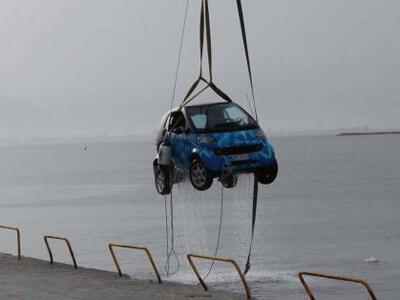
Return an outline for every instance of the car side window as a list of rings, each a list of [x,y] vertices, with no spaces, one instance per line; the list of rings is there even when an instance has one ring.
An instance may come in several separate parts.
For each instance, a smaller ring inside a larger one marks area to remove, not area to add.
[[[171,114],[168,114],[168,115],[164,121],[163,128],[165,130],[167,130],[169,126]]]
[[[186,121],[182,112],[179,111],[177,112],[172,113],[169,121],[168,132],[177,128],[181,128],[185,129],[186,127]]]

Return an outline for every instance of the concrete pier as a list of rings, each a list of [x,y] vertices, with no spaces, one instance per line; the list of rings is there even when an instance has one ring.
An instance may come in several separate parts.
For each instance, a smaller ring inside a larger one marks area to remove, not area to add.
[[[150,281],[132,279],[126,276],[119,277],[118,273],[93,269],[82,268],[74,269],[72,265],[57,263],[51,264],[47,261],[25,257],[19,260],[14,256],[0,253],[0,299],[16,299],[20,300],[45,299],[54,299],[63,300],[72,299],[77,300],[90,299],[103,300],[107,299],[154,300],[168,299],[172,300],[195,299],[217,299],[221,300],[230,299],[247,299],[244,295],[214,290],[209,292],[204,291],[200,286],[195,286],[164,282],[160,285],[156,280]]]

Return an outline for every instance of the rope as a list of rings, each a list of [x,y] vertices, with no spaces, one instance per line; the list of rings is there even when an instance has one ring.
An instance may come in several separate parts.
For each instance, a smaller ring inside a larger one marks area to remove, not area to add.
[[[169,239],[168,232],[167,211],[166,207],[168,206],[166,205],[165,204],[166,218],[166,223],[167,243],[167,257],[165,267],[165,269],[167,276],[172,275],[178,272],[180,268],[180,262],[177,254],[174,247],[175,238],[174,237],[174,221],[173,204],[173,200],[172,191],[171,189],[170,198],[170,213],[171,217],[170,221],[171,233],[171,246],[170,250],[168,246],[169,246],[168,239]],[[170,263],[172,255],[175,258],[177,265],[175,270],[171,272],[170,269]],[[165,196],[165,203],[167,203],[167,196]],[[172,187],[172,182],[169,184],[171,184]],[[170,180],[172,181],[172,178]]]
[[[221,182],[221,191],[220,204],[219,223],[218,233],[217,237],[217,241],[215,250],[214,255],[216,257],[218,253],[220,244],[221,236],[223,221],[223,212],[224,206],[223,208],[224,200],[224,188]],[[203,280],[205,281],[211,272],[213,267],[215,263],[215,261],[213,260],[207,273],[204,277]],[[225,176],[224,175],[225,168],[223,167],[222,171],[221,176]]]
[[[172,95],[171,102],[170,110],[172,110],[174,101],[175,99],[177,84],[178,78],[181,62],[182,53],[184,37],[185,35],[187,20],[188,14],[189,0],[187,0],[186,3],[184,18],[182,29],[178,54],[177,64],[176,68],[174,84],[173,91]]]
[[[170,222],[171,232],[171,249],[169,249],[169,235],[168,222],[167,199],[167,194],[164,198],[165,202],[164,206],[165,214],[166,236],[166,257],[165,269],[167,276],[171,275],[177,272],[180,268],[180,263],[174,247],[175,238],[174,227],[173,199],[172,192],[172,170],[169,170],[170,174],[170,184],[171,188],[170,201],[170,212],[171,218]],[[181,62],[183,46],[183,44],[186,28],[188,14],[189,0],[187,0],[186,3],[181,35],[176,68],[175,77],[172,96],[171,101],[170,110],[172,110],[174,101],[175,100],[177,84]],[[170,264],[171,256],[175,257],[177,264],[177,269],[170,273]]]
[[[167,277],[169,274],[170,266],[169,262],[170,262],[168,257],[169,253],[169,236],[168,221],[167,202],[167,197],[165,194],[164,199],[164,203],[165,221],[166,239],[166,258],[167,256],[166,262],[164,267]]]
[[[250,111],[252,115],[255,115],[253,109],[253,107],[251,106],[249,98],[247,93],[246,92],[246,97],[247,103],[249,107]]]

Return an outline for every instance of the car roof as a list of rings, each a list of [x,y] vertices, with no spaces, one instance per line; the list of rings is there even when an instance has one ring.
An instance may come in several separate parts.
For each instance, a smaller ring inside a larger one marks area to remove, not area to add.
[[[208,102],[206,103],[190,105],[186,105],[182,107],[177,107],[173,108],[166,113],[168,115],[174,112],[176,112],[187,107],[203,107],[216,105],[227,104],[227,105],[232,104],[236,104],[232,102]]]
[[[210,103],[205,103],[192,105],[188,105],[185,107],[201,107],[217,105],[225,104],[229,105],[231,104],[235,104],[232,102],[208,102]]]

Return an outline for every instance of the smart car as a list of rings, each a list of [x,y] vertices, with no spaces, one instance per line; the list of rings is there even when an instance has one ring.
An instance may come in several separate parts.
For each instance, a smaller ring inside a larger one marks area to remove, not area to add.
[[[201,191],[206,190],[211,186],[214,178],[218,178],[224,187],[229,188],[236,186],[238,174],[243,173],[254,173],[258,181],[263,184],[271,184],[275,179],[278,172],[278,166],[274,150],[263,131],[253,117],[238,105],[232,102],[218,102],[196,105],[190,105],[174,109],[165,114],[162,120],[156,137],[157,155],[153,162],[155,185],[158,192],[163,195],[170,193],[172,185],[182,179],[181,173],[186,172],[194,188]],[[164,163],[166,155],[168,163]],[[165,152],[166,147],[170,151]]]

